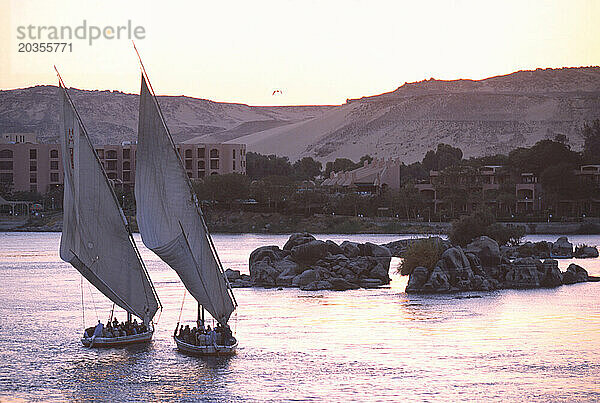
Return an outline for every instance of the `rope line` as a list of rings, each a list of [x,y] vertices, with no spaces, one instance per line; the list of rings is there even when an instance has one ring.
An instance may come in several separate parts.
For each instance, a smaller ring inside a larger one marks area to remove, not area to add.
[[[96,314],[96,319],[99,320],[97,309],[95,303],[94,297],[93,296],[93,292],[90,286],[90,283],[88,283],[88,289],[92,300],[95,316]]]
[[[187,291],[184,287],[184,292],[181,306],[178,319],[178,323],[180,323],[181,319],[181,317],[184,305],[185,299],[187,292]]]
[[[84,331],[85,331],[85,314],[84,295],[83,280],[83,276],[81,276],[80,289],[81,287],[81,295],[82,313],[82,323]]]

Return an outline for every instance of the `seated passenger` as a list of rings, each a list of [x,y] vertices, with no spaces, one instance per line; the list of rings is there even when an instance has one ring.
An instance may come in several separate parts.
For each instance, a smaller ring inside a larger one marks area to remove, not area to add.
[[[197,344],[198,346],[202,346],[206,345],[206,335],[202,333],[199,333],[197,337]]]
[[[231,342],[233,337],[232,332],[229,326],[230,325],[225,325],[223,332],[224,345],[229,345],[233,344]]]

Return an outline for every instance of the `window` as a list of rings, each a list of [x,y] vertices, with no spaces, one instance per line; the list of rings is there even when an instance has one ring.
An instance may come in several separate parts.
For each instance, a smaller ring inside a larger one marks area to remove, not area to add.
[[[98,155],[99,158],[102,159],[104,158],[104,149],[96,149],[96,151]]]
[[[123,169],[124,171],[128,171],[131,170],[131,163],[128,161],[124,161],[123,164]]]
[[[106,154],[106,158],[109,159],[117,159],[117,152],[114,150],[107,150]]]
[[[130,159],[131,154],[131,150],[129,149],[123,149],[123,159]]]
[[[108,178],[113,180],[117,179],[117,174],[115,172],[111,172],[107,174],[107,176]]]
[[[205,171],[203,170],[199,170],[198,173],[198,178],[203,178],[205,175]]]
[[[30,185],[30,192],[35,193],[37,193],[37,185]]]
[[[219,158],[219,150],[217,149],[211,149],[210,152],[210,158]]]
[[[50,158],[58,158],[58,150],[54,150],[56,149],[50,151]]]
[[[181,155],[181,151],[179,147],[177,147],[176,150],[177,150],[177,154],[180,156]]]
[[[236,151],[234,148],[232,151],[232,158],[235,159],[236,157]]]
[[[219,160],[217,159],[215,160],[211,160],[210,163],[210,168],[213,169],[219,169]]]
[[[198,170],[204,170],[205,168],[205,162],[204,160],[200,160],[197,162],[197,166]]]
[[[30,173],[30,183],[37,183],[37,174],[35,173]]]
[[[113,171],[117,169],[117,165],[115,160],[109,160],[111,161],[107,161],[107,170],[109,170]]]
[[[0,182],[8,183],[13,182],[13,174],[11,173],[0,173]]]
[[[236,162],[234,159],[233,164],[233,169],[235,172],[236,166]]]
[[[37,170],[37,164],[35,160],[34,161],[30,161],[30,172],[36,172]]]
[[[188,169],[192,169],[192,160],[186,160],[185,163],[185,168]]]
[[[50,164],[50,169],[52,170],[56,170],[60,169],[58,167],[58,161],[51,161]]]
[[[124,182],[128,182],[131,181],[131,173],[129,172],[123,172],[123,180]]]
[[[37,150],[35,149],[30,149],[30,159],[37,159]]]
[[[57,173],[51,173],[50,176],[50,181],[53,182],[59,182],[59,174]]]
[[[187,171],[187,174],[189,178],[193,178],[193,173],[189,171]]]
[[[0,151],[0,158],[13,158],[13,152],[11,150],[5,149]]]
[[[205,158],[205,149],[203,146],[202,148],[198,148],[197,151],[197,158]]]
[[[192,158],[192,151],[191,149],[187,149],[186,151],[185,149],[185,158]]]
[[[13,162],[11,161],[0,161],[0,170],[12,170],[13,168]]]

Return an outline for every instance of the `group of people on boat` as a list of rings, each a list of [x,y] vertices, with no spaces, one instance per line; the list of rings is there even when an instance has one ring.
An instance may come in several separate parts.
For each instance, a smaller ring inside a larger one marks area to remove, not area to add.
[[[91,327],[85,330],[84,337],[91,338],[103,337],[104,338],[110,338],[133,335],[149,332],[147,326],[143,323],[138,323],[136,318],[132,321],[119,322],[115,317],[111,323],[110,319],[105,326],[98,319],[98,323],[95,327]]]
[[[183,342],[197,346],[229,346],[235,344],[235,339],[230,328],[227,324],[223,326],[219,322],[212,330],[210,324],[205,328],[203,321],[199,319],[197,327],[190,328],[189,325],[182,326],[177,325],[174,334],[175,337]]]

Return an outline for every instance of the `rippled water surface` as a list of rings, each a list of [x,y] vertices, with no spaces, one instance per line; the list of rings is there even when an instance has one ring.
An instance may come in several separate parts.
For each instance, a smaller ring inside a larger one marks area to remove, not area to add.
[[[546,290],[504,291],[438,296],[415,296],[404,294],[407,279],[394,275],[389,289],[305,292],[295,289],[235,289],[239,308],[230,321],[241,344],[236,356],[229,358],[196,359],[178,353],[170,336],[177,321],[184,292],[176,275],[136,239],[164,306],[153,342],[145,346],[100,350],[83,348],[78,341],[82,330],[81,276],[58,257],[59,233],[0,233],[0,400],[86,400],[125,401],[156,400],[267,401],[272,400],[359,401],[453,400],[600,401],[600,283],[586,283]],[[248,253],[260,245],[283,245],[288,236],[247,234],[213,236],[224,265],[248,273]],[[86,326],[108,318],[111,303],[83,282]],[[382,243],[406,237],[390,235],[322,235],[321,239],[368,241]],[[600,259],[560,260],[562,270],[573,260],[593,274],[600,275]],[[196,314],[195,304],[187,296],[182,319],[193,320]],[[600,236],[570,236],[572,242],[600,245]],[[529,240],[553,240],[557,237],[531,236]],[[392,273],[400,262],[393,258]]]

